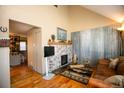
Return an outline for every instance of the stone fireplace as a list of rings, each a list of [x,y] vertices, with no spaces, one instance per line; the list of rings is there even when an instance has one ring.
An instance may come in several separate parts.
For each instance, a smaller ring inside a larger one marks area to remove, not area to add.
[[[72,45],[51,45],[54,46],[55,50],[55,55],[47,58],[48,62],[48,66],[49,72],[50,72],[61,67],[62,65],[72,62]]]

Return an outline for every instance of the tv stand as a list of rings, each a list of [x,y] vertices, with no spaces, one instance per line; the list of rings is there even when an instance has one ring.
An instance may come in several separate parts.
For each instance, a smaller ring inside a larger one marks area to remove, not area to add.
[[[46,80],[49,80],[53,78],[55,75],[52,73],[48,73],[44,76],[42,77]]]
[[[42,77],[46,80],[49,80],[53,78],[55,75],[52,73],[47,72],[49,71],[48,68],[48,64],[47,57],[45,58],[46,64],[46,72],[45,76]]]

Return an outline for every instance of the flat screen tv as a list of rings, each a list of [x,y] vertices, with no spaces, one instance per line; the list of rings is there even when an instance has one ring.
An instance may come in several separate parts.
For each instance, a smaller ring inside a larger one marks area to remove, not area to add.
[[[54,46],[45,46],[44,49],[44,57],[47,57],[55,55],[54,54]]]

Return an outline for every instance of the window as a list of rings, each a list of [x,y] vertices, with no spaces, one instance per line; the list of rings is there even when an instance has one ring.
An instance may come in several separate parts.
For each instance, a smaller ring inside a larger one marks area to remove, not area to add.
[[[26,42],[20,42],[20,51],[26,51]]]

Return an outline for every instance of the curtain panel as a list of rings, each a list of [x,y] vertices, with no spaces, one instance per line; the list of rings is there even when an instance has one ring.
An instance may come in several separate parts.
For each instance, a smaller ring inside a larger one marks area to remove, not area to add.
[[[120,24],[116,24],[112,25],[103,27],[95,28],[87,30],[80,31],[76,32],[72,32],[71,34],[73,50],[73,54],[75,54],[76,55],[78,59],[78,63],[79,63],[83,64],[86,59],[89,59],[92,66],[96,66],[97,63],[100,58],[105,58],[107,59],[117,57],[123,54],[123,49],[121,36],[120,32],[116,30],[119,25]]]

